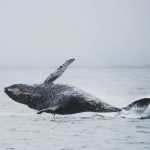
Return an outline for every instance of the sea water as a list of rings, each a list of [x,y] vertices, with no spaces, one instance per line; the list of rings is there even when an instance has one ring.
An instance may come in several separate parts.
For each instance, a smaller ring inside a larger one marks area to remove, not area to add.
[[[150,116],[150,106],[145,110],[139,113],[138,113],[133,110],[129,112],[121,114],[115,113],[93,113],[89,112],[70,115],[53,115],[44,113],[40,115],[36,114],[36,110],[31,109],[24,105],[16,102],[11,99],[3,92],[5,87],[16,83],[35,84],[41,84],[51,72],[56,69],[20,69],[16,69],[0,69],[0,150],[81,150],[112,150],[110,149],[118,150],[150,150],[150,119],[138,119],[146,116]],[[54,83],[70,84],[91,93],[106,102],[116,107],[120,108],[126,106],[139,98],[150,97],[150,68],[70,68]]]

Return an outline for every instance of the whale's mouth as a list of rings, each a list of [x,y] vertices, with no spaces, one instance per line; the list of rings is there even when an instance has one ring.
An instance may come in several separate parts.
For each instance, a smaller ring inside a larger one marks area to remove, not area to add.
[[[13,90],[7,87],[5,89],[4,87],[4,92],[11,98],[14,100],[14,97]]]
[[[7,87],[6,88],[5,86],[4,91],[7,95],[13,91]]]
[[[7,94],[8,89],[6,86],[4,89],[5,94],[6,92]]]

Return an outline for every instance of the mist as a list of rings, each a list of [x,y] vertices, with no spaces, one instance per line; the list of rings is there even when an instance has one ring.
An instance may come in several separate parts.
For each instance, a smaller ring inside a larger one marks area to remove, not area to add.
[[[75,0],[77,1],[69,0],[58,0],[54,1],[44,0],[28,0],[24,1],[16,0],[11,1],[9,0],[4,1],[0,1],[0,16],[1,20],[0,27],[0,66],[39,66],[43,67],[48,66],[54,66],[62,64],[66,59],[75,58],[76,62],[72,65],[81,66],[93,66],[126,65],[149,65],[150,63],[150,18],[150,0],[112,0],[114,1],[106,0]]]

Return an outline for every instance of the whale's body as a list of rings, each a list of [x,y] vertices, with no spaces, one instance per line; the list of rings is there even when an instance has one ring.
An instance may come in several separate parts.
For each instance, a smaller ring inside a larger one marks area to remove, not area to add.
[[[16,84],[5,88],[5,91],[8,96],[14,100],[20,103],[28,105],[31,108],[39,111],[38,114],[45,112],[55,114],[71,114],[83,112],[117,112],[122,110],[123,109],[129,109],[132,107],[147,107],[150,103],[150,99],[148,98],[142,99],[134,102],[126,107],[121,109],[119,108],[114,107],[104,102],[98,98],[73,86],[60,84],[54,84],[54,81],[63,74],[63,73],[67,68],[74,60],[75,59],[72,59],[68,60],[53,73],[44,81],[44,83],[37,85]]]
[[[14,89],[13,92],[16,90],[16,91],[15,95],[11,94],[12,90],[7,89],[6,92],[11,98],[18,102],[19,101],[20,103],[28,105],[30,108],[38,110],[44,110],[48,108],[47,112],[61,114],[71,114],[76,113],[89,111],[94,112],[115,112],[121,110],[118,108],[116,108],[106,103],[90,94],[83,91],[75,87],[67,85],[59,84],[44,84],[29,86],[31,85],[17,84],[19,85],[14,85],[9,88]],[[18,88],[23,89],[21,90],[25,89],[25,91],[17,91]]]

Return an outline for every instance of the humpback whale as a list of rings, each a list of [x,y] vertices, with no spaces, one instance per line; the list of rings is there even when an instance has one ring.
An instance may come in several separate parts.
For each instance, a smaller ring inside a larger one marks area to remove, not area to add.
[[[78,113],[85,112],[119,112],[123,110],[128,110],[134,107],[143,107],[147,108],[150,103],[150,98],[145,98],[135,101],[127,106],[123,108],[119,108],[112,106],[109,104],[96,97],[91,94],[85,92],[73,86],[61,84],[55,84],[54,81],[60,77],[65,71],[68,67],[75,59],[69,59],[61,66],[54,72],[50,74],[44,82],[40,84],[31,85],[23,84],[15,84],[8,87],[5,87],[4,92],[11,98],[15,101],[26,105],[29,107],[38,111],[37,114],[40,114],[44,112],[54,114],[62,114],[62,115]]]

